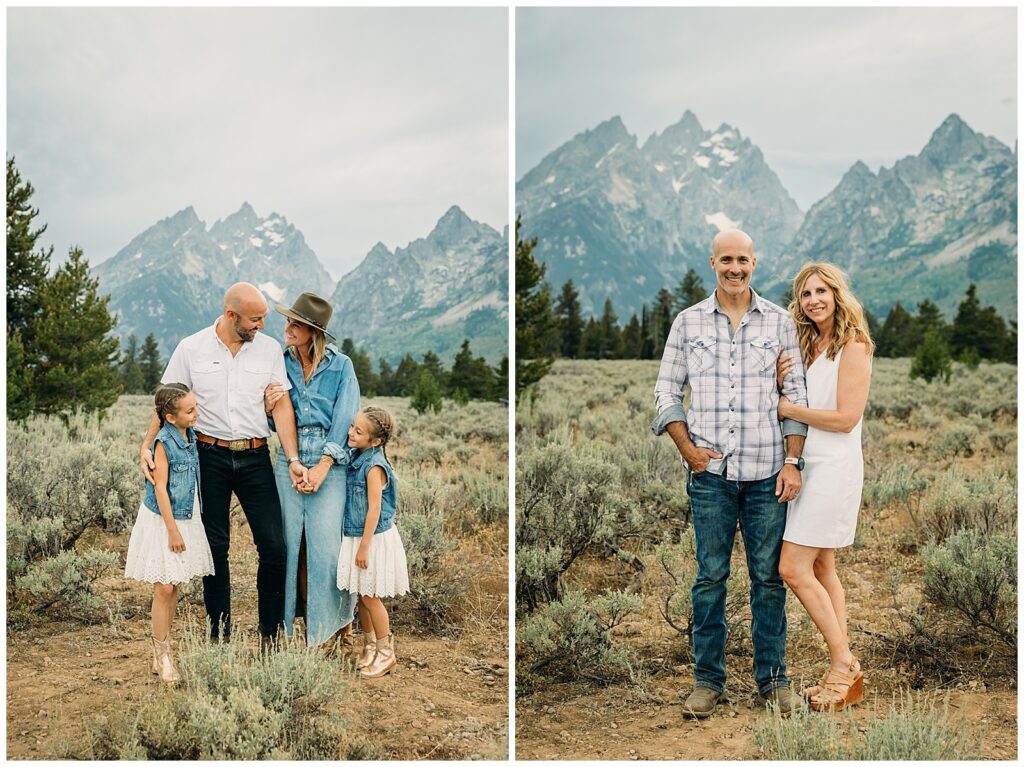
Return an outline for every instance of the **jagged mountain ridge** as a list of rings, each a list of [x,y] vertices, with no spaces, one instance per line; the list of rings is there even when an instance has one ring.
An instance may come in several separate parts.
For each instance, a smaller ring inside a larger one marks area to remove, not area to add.
[[[714,131],[705,130],[692,112],[686,111],[678,123],[650,137],[641,147],[617,116],[577,136],[547,156],[517,183],[517,209],[523,216],[523,236],[539,238],[535,255],[547,264],[547,280],[556,288],[572,277],[585,312],[597,313],[608,295],[618,307],[638,307],[665,285],[676,286],[688,267],[699,269],[707,260],[708,243],[719,230],[740,224],[754,235],[759,254],[776,255],[798,228],[803,215],[761,153],[737,128],[724,124]]]
[[[339,338],[349,335],[366,343],[369,353],[396,361],[403,353],[421,354],[430,348],[443,357],[451,357],[464,337],[470,338],[475,354],[485,354],[495,364],[507,350],[507,256],[501,256],[506,276],[499,296],[492,296],[494,279],[485,282],[478,296],[470,274],[459,273],[458,291],[437,290],[432,281],[444,271],[445,250],[433,252],[426,269],[411,269],[402,249],[391,255],[382,244],[374,248],[359,267],[336,284],[306,243],[302,233],[277,212],[261,219],[247,202],[237,212],[207,228],[190,207],[160,221],[139,234],[113,257],[93,268],[102,292],[110,294],[109,309],[119,317],[115,332],[124,341],[132,333],[140,340],[153,332],[166,358],[180,339],[211,323],[221,311],[224,290],[241,279],[258,285],[271,304],[278,301],[289,304],[304,290],[331,297],[363,269],[366,263],[387,263],[396,276],[396,286],[406,296],[438,293],[439,298],[431,305],[435,322],[426,333],[400,321],[390,322],[374,314],[382,308],[360,303],[358,319],[351,310],[357,305],[342,291],[347,308],[343,311],[336,302],[331,329]],[[493,272],[492,241],[485,242],[478,227],[485,227],[472,221],[455,205],[437,225],[441,230],[436,238],[469,263],[476,247]],[[503,300],[504,321],[495,320],[493,329],[477,314],[469,324],[458,313],[458,305],[444,303],[445,296],[463,304],[483,299],[488,307]],[[273,310],[268,314],[266,332],[280,340],[285,319]],[[362,332],[363,327],[387,328],[386,352],[380,352],[374,336]],[[494,241],[502,236],[486,226]]]
[[[950,319],[969,282],[976,282],[982,302],[995,304],[1004,317],[1016,317],[1016,150],[974,132],[955,113],[945,120],[919,155],[905,158],[875,174],[858,161],[835,188],[803,216],[756,146],[728,124],[707,132],[689,110],[679,122],[639,146],[617,117],[577,136],[547,156],[517,183],[517,209],[523,216],[523,236],[540,239],[534,253],[547,264],[547,279],[555,291],[570,277],[580,290],[584,313],[598,314],[607,295],[623,318],[652,300],[660,287],[674,288],[689,266],[711,284],[707,261],[711,239],[722,227],[741,226],[754,237],[759,259],[755,287],[777,301],[800,264],[810,260],[829,260],[848,269],[858,295],[875,313],[884,313],[898,299],[913,310],[917,302],[930,297]]]

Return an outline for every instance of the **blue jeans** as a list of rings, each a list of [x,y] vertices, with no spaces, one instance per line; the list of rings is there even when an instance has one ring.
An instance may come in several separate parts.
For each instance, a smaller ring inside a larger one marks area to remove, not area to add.
[[[726,680],[725,646],[727,637],[726,606],[726,589],[737,523],[743,537],[750,580],[750,598],[755,681],[759,692],[763,694],[776,687],[789,685],[784,659],[787,628],[785,610],[786,590],[778,570],[787,506],[778,502],[775,495],[776,476],[757,481],[734,481],[706,471],[690,476],[688,488],[693,514],[698,572],[692,589],[693,629],[696,686],[723,692]]]
[[[287,461],[281,449],[275,466],[274,473],[281,504],[286,553],[284,610],[283,619],[286,633],[291,636],[297,611],[297,593],[300,545],[305,536],[306,601],[304,611],[308,646],[320,645],[329,640],[336,631],[352,622],[355,604],[354,596],[337,588],[337,571],[342,539],[342,524],[346,500],[346,466],[332,466],[318,491],[313,494],[301,494],[292,488]],[[298,447],[300,461],[307,467],[315,467],[321,456],[327,433],[318,426],[298,427]]]

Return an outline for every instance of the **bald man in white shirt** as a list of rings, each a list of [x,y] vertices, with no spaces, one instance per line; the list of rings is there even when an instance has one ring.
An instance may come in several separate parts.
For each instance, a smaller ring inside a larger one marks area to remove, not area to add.
[[[285,550],[280,505],[267,443],[270,433],[263,400],[264,389],[273,382],[289,390],[281,345],[261,332],[269,306],[260,291],[249,283],[236,283],[225,292],[223,313],[214,324],[180,341],[162,377],[161,383],[180,382],[193,388],[200,413],[196,428],[201,482],[202,518],[214,561],[215,575],[204,577],[204,600],[210,624],[211,638],[229,641],[232,627],[228,553],[230,541],[229,512],[232,492],[237,496],[248,521],[258,553],[257,592],[261,643],[264,648],[273,646],[283,617],[285,573]],[[298,459],[295,420],[290,397],[280,397],[272,410],[280,440],[297,480],[305,480],[304,470]],[[150,479],[153,463],[151,448],[160,424],[154,413],[139,454],[142,470]]]

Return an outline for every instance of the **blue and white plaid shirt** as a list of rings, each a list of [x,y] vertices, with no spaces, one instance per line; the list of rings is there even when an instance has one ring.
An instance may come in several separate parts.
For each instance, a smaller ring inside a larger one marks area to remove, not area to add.
[[[784,435],[806,436],[807,426],[788,419],[780,426],[777,415],[779,396],[776,385],[776,362],[781,352],[789,354],[796,364],[784,381],[783,393],[795,404],[807,406],[806,387],[795,323],[787,311],[751,292],[751,304],[734,335],[730,335],[730,319],[719,307],[716,293],[678,314],[667,338],[655,391],[655,401],[659,414],[651,428],[656,436],[663,433],[667,424],[677,420],[686,423],[693,444],[720,452],[724,458],[711,460],[707,471],[724,476],[729,480],[748,481],[769,478],[783,467],[785,456]],[[684,390],[688,383],[691,391],[689,407],[683,408]]]

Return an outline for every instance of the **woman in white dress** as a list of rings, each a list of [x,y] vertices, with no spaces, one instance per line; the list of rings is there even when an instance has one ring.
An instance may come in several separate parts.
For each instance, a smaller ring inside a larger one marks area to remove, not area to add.
[[[800,270],[793,283],[794,299],[789,307],[797,325],[801,353],[806,371],[808,407],[797,406],[781,396],[778,415],[808,424],[800,495],[789,503],[779,567],[780,575],[800,601],[824,637],[830,653],[830,665],[819,684],[804,691],[812,708],[837,710],[863,700],[863,673],[848,644],[845,595],[835,570],[835,549],[853,544],[864,478],[860,427],[869,392],[873,346],[861,306],[849,289],[844,272],[828,263],[809,263]],[[787,356],[779,359],[779,382],[789,373],[793,361]]]

